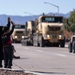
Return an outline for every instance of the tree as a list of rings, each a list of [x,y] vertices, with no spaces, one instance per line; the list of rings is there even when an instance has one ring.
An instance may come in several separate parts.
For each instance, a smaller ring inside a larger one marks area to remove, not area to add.
[[[71,32],[75,33],[75,8],[71,13],[69,19],[68,18],[69,27]]]
[[[67,18],[63,18],[63,19],[65,30],[70,31],[70,26],[68,24],[68,19]]]

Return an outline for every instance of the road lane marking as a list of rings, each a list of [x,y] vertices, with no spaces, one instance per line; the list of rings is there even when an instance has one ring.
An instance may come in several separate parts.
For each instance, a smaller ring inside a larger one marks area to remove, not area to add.
[[[55,53],[56,52],[49,52],[53,55],[55,55],[63,57],[67,57],[67,55]],[[41,50],[36,50],[36,51],[42,53],[40,52],[45,52]],[[30,49],[27,47],[25,47],[25,49]]]
[[[30,49],[27,47],[25,47],[25,49]]]
[[[53,52],[50,53],[53,55],[55,55],[63,57],[67,57],[67,55],[57,53]]]
[[[58,56],[67,57],[67,55],[61,54],[57,54]]]
[[[38,52],[44,52],[41,50],[35,50]]]

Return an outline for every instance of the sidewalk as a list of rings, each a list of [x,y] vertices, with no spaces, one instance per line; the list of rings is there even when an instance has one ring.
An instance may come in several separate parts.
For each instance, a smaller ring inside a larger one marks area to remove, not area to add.
[[[25,70],[16,69],[12,69],[4,68],[0,68],[0,75],[37,75],[29,72],[23,71]]]
[[[33,73],[29,71],[24,70],[23,68],[13,62],[13,64],[12,69],[6,68],[0,68],[0,75],[37,75],[34,73]],[[16,60],[18,59],[14,59],[12,60]],[[38,75],[39,75],[41,74],[37,74]],[[4,61],[3,60],[3,62],[4,62]]]

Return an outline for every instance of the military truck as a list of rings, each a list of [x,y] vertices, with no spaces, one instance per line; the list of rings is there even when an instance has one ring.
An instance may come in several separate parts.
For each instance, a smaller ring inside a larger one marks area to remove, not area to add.
[[[29,35],[29,41],[33,41],[32,42],[33,47],[34,46],[38,46],[42,47],[49,46],[55,46],[60,47],[58,46],[63,47],[65,46],[65,42],[64,29],[63,17],[61,16],[53,16],[49,15],[51,16],[45,15],[43,15],[41,16],[32,23],[34,24],[27,24],[27,34]],[[31,33],[28,33],[28,29],[29,27],[29,32]],[[31,36],[32,38],[32,40],[30,38]]]
[[[31,21],[27,21],[25,27],[25,29],[24,38],[22,38],[21,43],[23,45],[29,46],[33,46],[33,37],[34,29],[35,25],[34,27],[34,21],[30,20]]]
[[[37,25],[36,33],[34,35],[34,42],[33,40],[34,45],[41,46],[41,47],[50,46],[55,46],[59,47],[57,46],[64,47],[65,46],[65,42],[64,29],[63,17],[61,16],[52,16],[42,15],[44,16],[40,16],[38,19],[37,23],[36,27]]]
[[[17,42],[21,42],[21,39],[24,38],[25,25],[19,24],[15,24],[15,26],[14,30],[12,34],[12,39],[13,43]]]

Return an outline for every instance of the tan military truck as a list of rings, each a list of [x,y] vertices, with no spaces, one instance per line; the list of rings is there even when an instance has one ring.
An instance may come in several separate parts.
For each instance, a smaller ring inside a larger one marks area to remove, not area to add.
[[[21,43],[22,45],[31,46],[32,45],[33,47],[33,37],[34,29],[35,25],[34,27],[34,21],[30,21],[32,20],[28,21],[27,20],[25,27],[24,38],[22,38]]]
[[[65,42],[64,29],[63,17],[61,16],[50,16],[42,15],[44,16],[40,16],[37,20],[36,26],[36,30],[33,36],[33,45],[35,46],[39,46],[43,47],[48,46],[55,46],[60,47],[58,46],[63,47],[65,46]]]
[[[55,46],[60,47],[58,46],[63,47],[65,46],[65,42],[64,29],[63,17],[61,16],[48,16],[44,15],[42,16],[41,16],[34,21],[28,21],[26,22],[25,37],[21,42],[22,42],[22,45],[30,45],[43,47],[48,46]]]
[[[15,24],[14,32],[12,34],[12,40],[14,43],[17,42],[21,42],[21,39],[24,38],[25,25],[17,24]]]

